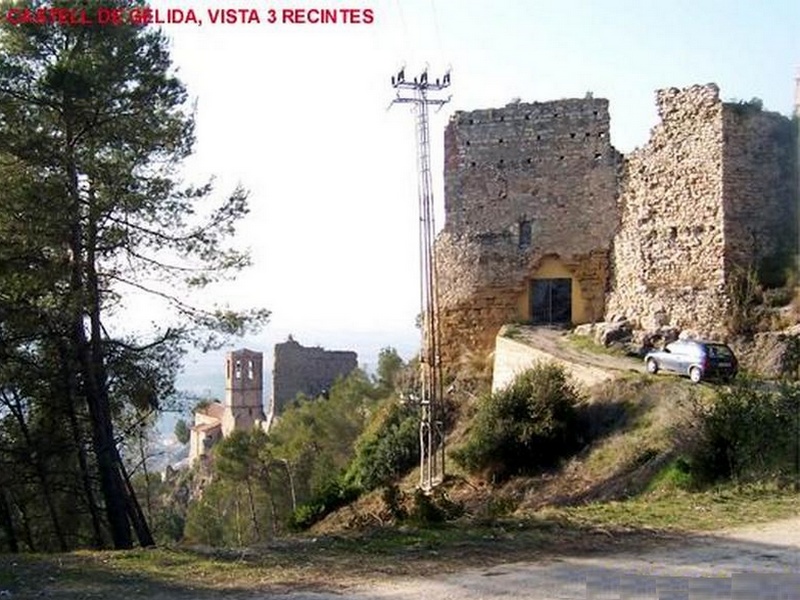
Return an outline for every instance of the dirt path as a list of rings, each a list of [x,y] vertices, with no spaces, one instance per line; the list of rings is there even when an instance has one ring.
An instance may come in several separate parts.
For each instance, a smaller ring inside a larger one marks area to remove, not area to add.
[[[532,346],[543,348],[558,357],[575,362],[583,363],[607,370],[625,372],[633,370],[635,371],[644,372],[644,368],[641,360],[610,354],[595,353],[581,349],[571,344],[567,338],[567,332],[562,330],[547,328],[521,327],[521,339]]]
[[[270,595],[269,599],[292,600],[409,600],[413,599],[436,600],[539,600],[606,598],[697,600],[729,598],[745,600],[774,599],[800,599],[800,516],[792,519],[707,535],[641,554],[629,553],[589,558],[560,557],[533,563],[508,564],[490,568],[465,571],[450,575],[423,579],[410,579],[376,584],[336,594],[309,593]]]
[[[513,337],[499,335],[496,341],[492,389],[497,390],[511,382],[516,374],[540,361],[554,361],[562,365],[578,382],[589,387],[631,371],[644,372],[644,366],[640,360],[611,354],[596,353],[578,347],[570,342],[565,331],[541,327],[514,326]]]

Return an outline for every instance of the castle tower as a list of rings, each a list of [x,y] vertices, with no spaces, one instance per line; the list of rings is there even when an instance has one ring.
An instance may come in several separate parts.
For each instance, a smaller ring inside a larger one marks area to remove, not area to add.
[[[223,436],[227,437],[233,430],[248,430],[253,428],[257,422],[265,421],[263,409],[263,354],[246,349],[241,349],[227,354],[226,361],[226,387],[222,425]]]

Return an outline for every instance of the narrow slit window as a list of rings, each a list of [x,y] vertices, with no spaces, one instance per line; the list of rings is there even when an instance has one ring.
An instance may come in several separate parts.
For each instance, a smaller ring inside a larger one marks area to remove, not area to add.
[[[532,240],[532,222],[526,219],[519,222],[519,236],[518,245],[520,249],[525,249],[530,247]]]

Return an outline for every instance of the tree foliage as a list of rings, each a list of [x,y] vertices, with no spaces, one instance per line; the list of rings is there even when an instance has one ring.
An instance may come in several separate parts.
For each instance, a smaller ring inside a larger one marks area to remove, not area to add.
[[[474,419],[466,444],[453,455],[457,462],[470,471],[481,472],[491,479],[501,479],[514,475],[535,473],[553,466],[578,448],[580,435],[576,410],[580,396],[562,368],[554,364],[541,363],[518,375],[509,387],[493,394],[483,400]]]
[[[175,424],[174,429],[174,434],[176,438],[179,443],[184,445],[189,443],[191,431],[187,423],[184,419],[178,419]]]
[[[248,256],[226,245],[238,222],[247,212],[247,194],[239,188],[212,207],[212,185],[183,185],[178,168],[194,145],[194,115],[185,87],[173,73],[166,36],[153,26],[73,26],[0,23],[0,363],[0,465],[24,465],[23,470],[5,471],[0,489],[0,549],[66,549],[83,545],[129,547],[133,544],[132,528],[141,545],[153,544],[153,537],[121,457],[120,439],[170,398],[185,343],[214,344],[223,335],[242,332],[267,318],[266,310],[238,313],[226,307],[197,307],[186,301],[190,290],[229,276],[248,264]],[[175,315],[147,334],[120,333],[120,317],[130,295],[146,293],[166,301]],[[95,10],[102,5],[93,0],[79,3],[61,1],[53,5]],[[133,0],[102,2],[104,8],[135,6]],[[43,2],[24,3],[36,9]]]
[[[369,427],[359,438],[356,444],[356,454],[348,469],[346,480],[364,490],[371,490],[394,481],[418,464],[420,453],[418,407],[399,403],[390,399],[376,415]]]
[[[390,347],[383,347],[379,353],[377,371],[377,380],[378,384],[385,393],[391,393],[399,383],[399,379],[406,364],[394,348]]]
[[[335,382],[326,397],[314,398],[301,397],[287,407],[272,426],[268,436],[262,432],[235,432],[215,447],[212,482],[200,500],[190,505],[186,525],[186,540],[214,544],[252,543],[288,529],[306,528],[337,508],[357,498],[363,491],[380,485],[415,465],[418,458],[418,415],[415,409],[398,403],[394,387],[405,364],[392,349],[381,353],[383,368],[374,379],[359,369]]]
[[[234,431],[214,447],[214,475],[211,485],[203,491],[203,496],[189,507],[186,525],[186,540],[213,545],[245,545],[271,538],[281,530],[282,520],[286,520],[292,511],[293,481],[284,463],[273,456],[273,449],[267,434],[258,428],[251,431]]]
[[[800,388],[795,384],[784,384],[777,390],[767,388],[762,384],[743,378],[730,388],[721,389],[712,403],[705,407],[699,407],[697,417],[700,433],[699,442],[694,450],[690,463],[693,474],[699,483],[712,483],[728,480],[743,482],[789,480],[797,478],[800,472]]]
[[[355,441],[367,425],[380,401],[380,393],[377,387],[363,371],[357,370],[335,382],[326,399],[304,399],[287,409],[272,427],[270,433],[275,449],[275,455],[287,460],[296,476],[297,484],[298,502],[301,503],[312,497],[332,481],[338,478],[353,458]]]

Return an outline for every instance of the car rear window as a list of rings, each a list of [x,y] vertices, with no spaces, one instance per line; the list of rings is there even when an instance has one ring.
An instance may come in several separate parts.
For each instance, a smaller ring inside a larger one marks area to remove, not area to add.
[[[707,348],[708,354],[710,358],[720,358],[725,359],[733,357],[733,353],[730,348],[725,345],[708,345]]]

